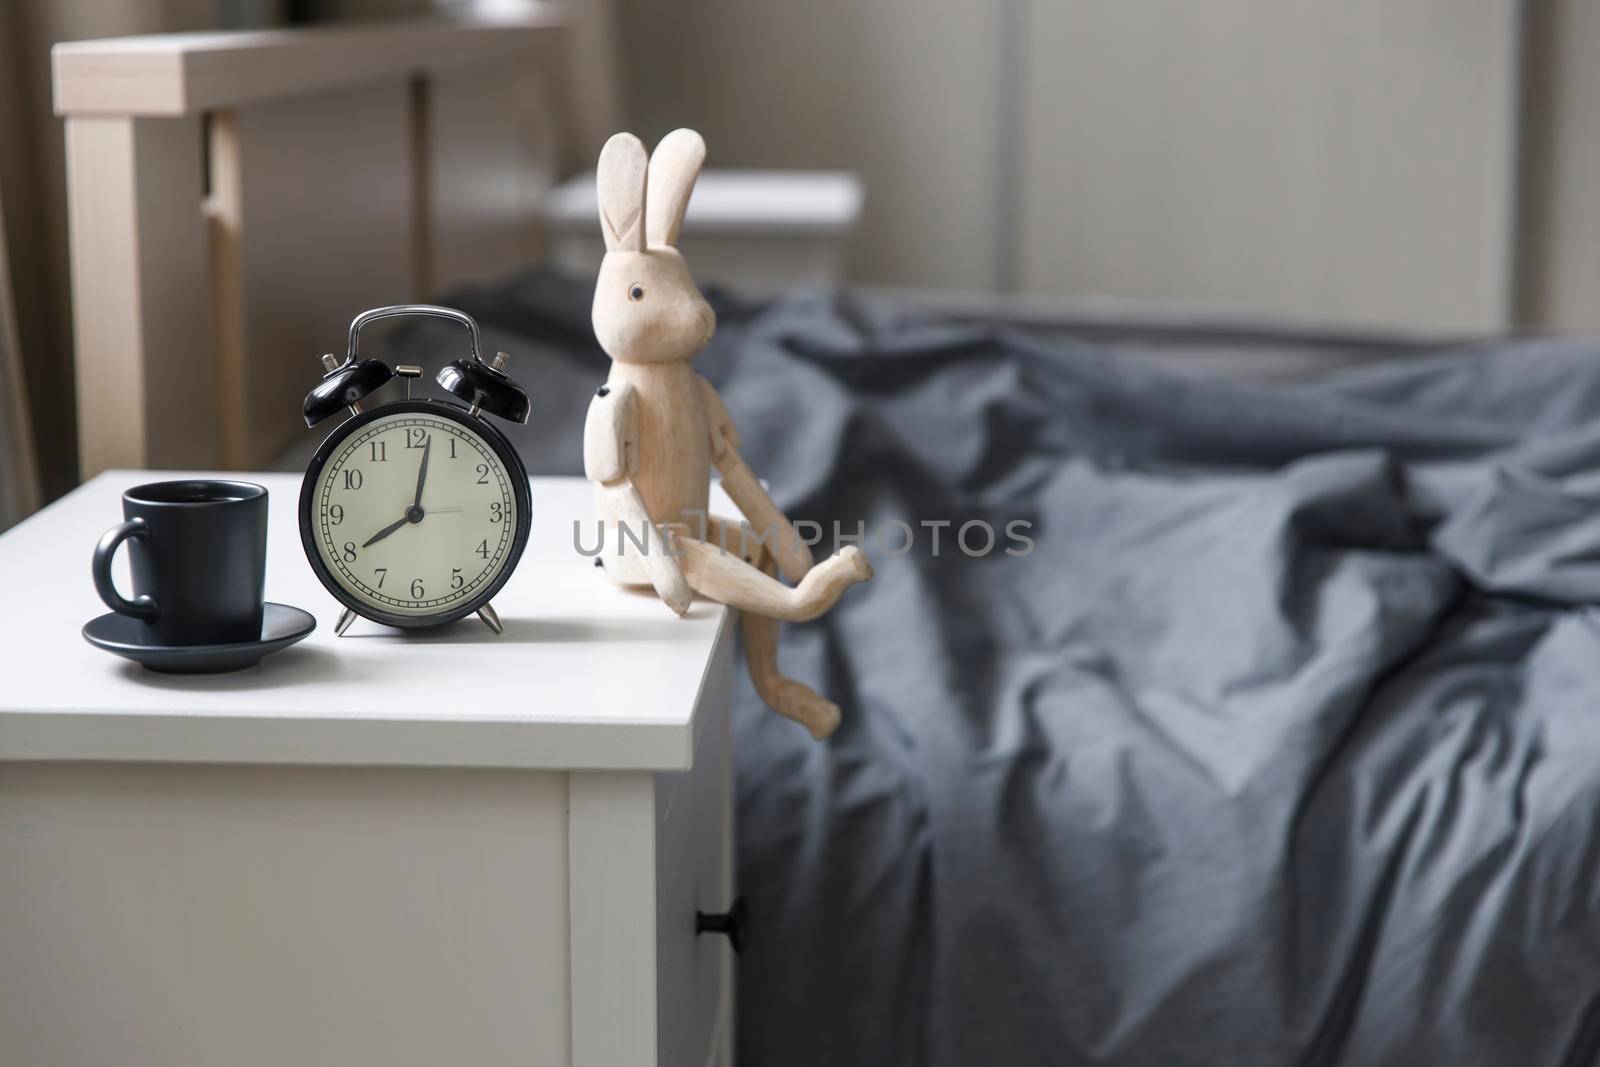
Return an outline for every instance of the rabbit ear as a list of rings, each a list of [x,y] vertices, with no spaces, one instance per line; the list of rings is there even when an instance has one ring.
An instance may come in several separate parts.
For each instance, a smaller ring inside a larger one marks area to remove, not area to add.
[[[644,223],[648,161],[644,147],[638,138],[629,133],[617,133],[607,141],[600,156],[597,169],[597,187],[599,214],[607,251],[629,250],[642,252],[645,248]]]
[[[647,209],[647,233],[650,244],[676,245],[693,187],[705,158],[706,150],[702,137],[692,129],[677,129],[666,136],[658,145],[649,165],[649,184],[651,192]]]

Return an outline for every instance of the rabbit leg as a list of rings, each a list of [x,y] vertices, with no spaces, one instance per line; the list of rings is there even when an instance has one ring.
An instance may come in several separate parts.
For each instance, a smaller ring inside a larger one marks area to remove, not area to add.
[[[740,454],[738,433],[718,393],[705,378],[697,376],[704,410],[710,427],[712,462],[720,474],[723,488],[757,531],[773,545],[771,551],[784,578],[794,582],[800,582],[815,563],[809,545],[800,539],[790,520],[781,511]]]
[[[672,525],[672,547],[689,585],[699,594],[741,610],[787,621],[809,621],[831,609],[846,589],[874,574],[865,554],[853,545],[815,565],[796,586],[791,588],[740,556],[736,529],[729,532],[729,547],[725,549],[715,540],[711,543],[695,539],[683,524]]]
[[[781,675],[778,664],[779,622],[775,619],[744,610],[741,614],[741,629],[748,672],[758,695],[771,709],[803,725],[817,741],[829,737],[839,725],[841,714],[839,706],[803,683]],[[723,532],[731,529],[732,544],[737,544],[737,523],[712,517],[707,520],[709,539],[718,546]],[[748,563],[770,576],[775,574],[776,564],[772,554],[764,545],[755,547]]]

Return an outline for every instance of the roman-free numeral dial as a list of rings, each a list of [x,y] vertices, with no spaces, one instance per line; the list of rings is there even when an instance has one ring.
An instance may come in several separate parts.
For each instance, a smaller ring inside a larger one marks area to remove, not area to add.
[[[513,476],[492,445],[466,421],[423,410],[380,415],[365,422],[334,448],[317,473],[311,515],[317,556],[333,581],[349,596],[379,613],[420,618],[454,612],[491,588],[512,559],[521,516]]]

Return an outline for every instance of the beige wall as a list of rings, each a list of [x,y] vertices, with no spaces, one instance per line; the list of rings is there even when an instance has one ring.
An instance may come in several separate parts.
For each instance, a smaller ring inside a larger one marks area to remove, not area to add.
[[[1286,4],[1278,0],[1167,0],[1109,4],[1041,1],[1031,4],[1025,63],[1029,72],[1022,188],[1021,283],[1025,291],[1183,302],[1333,322],[1485,330],[1504,326],[1510,313],[1518,22],[1518,0],[1343,0],[1336,4]]]
[[[868,182],[864,229],[853,253],[853,275],[859,279],[913,285],[990,288],[998,279],[999,96],[1000,28],[995,0],[809,0],[781,4],[745,0],[618,0],[617,9],[630,118],[648,142],[679,126],[694,126],[706,136],[711,166],[832,167],[859,170]]]
[[[687,123],[705,131],[716,165],[847,166],[864,174],[869,199],[853,275],[869,282],[1186,302],[1350,323],[1487,329],[1509,321],[1520,0],[1351,0],[1345,3],[1285,4],[1278,0],[900,0],[751,3],[746,0],[621,0],[631,111],[647,136]]]
[[[1589,0],[1366,0],[1290,5],[1277,0],[894,0],[775,3],[738,0],[579,0],[614,12],[626,124],[652,139],[681,124],[706,132],[714,165],[838,167],[861,171],[869,189],[863,232],[851,256],[855,279],[887,284],[1193,303],[1335,322],[1416,327],[1600,329],[1600,112],[1599,7]],[[313,0],[317,17],[388,14],[425,7],[429,0]]]
[[[1594,60],[1600,53],[1600,5],[1590,0],[1531,0],[1527,6],[1527,61],[1524,68],[1525,122],[1516,319],[1556,330],[1600,331],[1600,67]]]
[[[681,124],[706,132],[713,166],[848,167],[867,180],[866,216],[850,262],[855,280],[896,285],[1194,303],[1347,323],[1480,329],[1510,325],[1600,329],[1600,107],[1600,74],[1590,60],[1600,46],[1600,8],[1586,0],[1365,0],[1311,5],[1265,0],[1128,0],[814,0],[804,4],[736,0],[585,0],[612,6],[620,75],[624,123],[650,140]],[[14,0],[0,3],[0,177],[19,326],[48,496],[71,485],[75,450],[60,126],[49,111],[48,46],[58,40],[271,20],[284,8],[276,0]],[[404,13],[429,0],[313,0],[297,7],[318,17]],[[608,92],[585,93],[609,110]]]

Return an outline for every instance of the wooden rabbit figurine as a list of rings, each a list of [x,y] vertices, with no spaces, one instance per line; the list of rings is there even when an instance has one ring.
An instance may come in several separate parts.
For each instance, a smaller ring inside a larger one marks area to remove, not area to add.
[[[749,672],[757,692],[772,709],[801,723],[819,740],[838,727],[840,708],[807,686],[778,673],[778,620],[807,621],[828,611],[846,588],[873,575],[865,554],[852,545],[819,564],[738,453],[738,435],[716,390],[692,368],[691,359],[712,337],[716,317],[696,286],[675,244],[706,149],[695,131],[680,128],[663,139],[652,158],[634,135],[619,132],[605,144],[598,165],[599,213],[607,252],[600,269],[591,316],[597,339],[614,362],[606,384],[598,390],[585,420],[585,475],[596,484],[596,514],[602,525],[602,563],[613,582],[650,586],[680,616],[687,611],[695,593],[740,609]],[[764,541],[742,535],[739,522],[707,515],[710,467],[720,471],[723,486]],[[787,586],[774,577],[778,571],[796,586]]]

